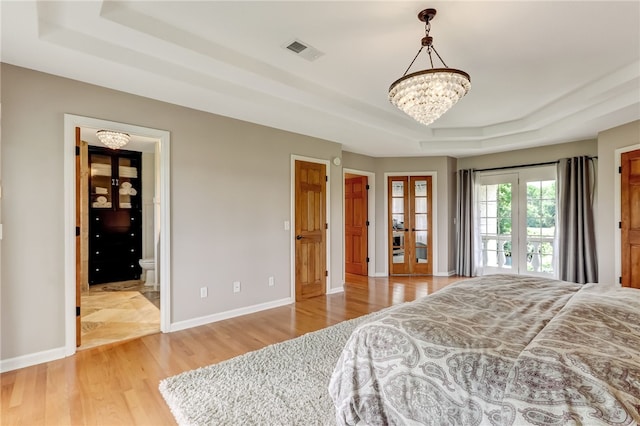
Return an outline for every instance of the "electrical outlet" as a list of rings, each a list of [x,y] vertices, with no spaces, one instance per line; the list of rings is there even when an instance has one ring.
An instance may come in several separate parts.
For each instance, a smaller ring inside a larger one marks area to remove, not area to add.
[[[274,286],[275,284],[275,278],[272,276],[271,275],[268,279],[268,285],[270,286]]]
[[[233,292],[236,293],[240,292],[241,290],[241,285],[240,281],[234,281],[233,284]]]
[[[202,298],[206,298],[208,295],[207,287],[201,287],[200,290],[200,297]]]

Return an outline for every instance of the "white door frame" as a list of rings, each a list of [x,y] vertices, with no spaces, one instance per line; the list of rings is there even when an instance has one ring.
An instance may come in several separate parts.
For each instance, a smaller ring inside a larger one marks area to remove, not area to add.
[[[376,227],[375,214],[375,173],[353,169],[343,168],[343,187],[346,174],[351,174],[365,176],[368,178],[367,183],[369,186],[369,190],[367,193],[368,203],[367,208],[368,212],[367,212],[369,224],[367,231],[368,245],[368,253],[369,261],[367,271],[367,275],[374,278],[376,269],[375,264],[376,255],[375,254],[375,231]],[[346,232],[345,223],[344,194],[344,190],[343,192],[343,236]],[[343,265],[345,261],[345,240],[343,237]],[[345,281],[345,268],[343,268],[343,284]]]
[[[171,267],[170,256],[170,133],[166,131],[70,114],[64,114],[64,194],[65,270],[65,355],[70,356],[76,352],[76,276],[75,211],[76,204],[75,177],[75,127],[86,127],[98,129],[106,128],[155,139],[155,148],[157,169],[155,174],[156,198],[160,200],[160,255],[156,265],[160,279],[160,327],[162,332],[170,331],[170,289]]]

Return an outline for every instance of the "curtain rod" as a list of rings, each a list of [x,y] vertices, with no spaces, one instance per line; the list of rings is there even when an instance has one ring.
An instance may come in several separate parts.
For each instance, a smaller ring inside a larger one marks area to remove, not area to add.
[[[558,164],[560,160],[555,160],[557,161],[553,161],[537,163],[526,164],[511,166],[507,166],[491,168],[479,169],[472,170],[475,172],[492,171],[521,168],[528,167],[544,166],[549,165]],[[597,156],[587,157],[590,159],[597,159]]]

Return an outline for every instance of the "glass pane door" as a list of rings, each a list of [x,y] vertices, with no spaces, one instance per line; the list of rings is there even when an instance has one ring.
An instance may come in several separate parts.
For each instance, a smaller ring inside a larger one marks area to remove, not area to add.
[[[432,178],[428,176],[401,176],[388,178],[389,224],[389,269],[391,275],[401,275],[405,274],[432,275],[431,220],[431,184]]]
[[[539,167],[528,169],[524,169],[514,173],[486,175],[480,177],[477,198],[477,207],[482,246],[483,273],[511,273],[555,276],[554,259],[554,248],[556,209],[556,184],[554,167]]]
[[[90,190],[89,192],[91,205],[93,208],[106,209],[111,209],[113,206],[113,198],[112,189],[113,185],[112,164],[112,157],[107,155],[94,154],[90,154]]]
[[[412,272],[418,274],[432,274],[432,269],[429,261],[430,257],[430,212],[429,208],[430,204],[431,181],[431,177],[413,177],[410,179],[412,187],[412,195],[411,199],[413,220],[411,231],[413,238],[413,253],[412,262],[416,263]]]
[[[118,194],[119,208],[124,209],[129,209],[137,207],[137,205],[132,205],[132,201],[140,198],[135,198],[140,190],[138,183],[140,181],[138,178],[138,169],[135,159],[123,157],[120,157],[118,161],[118,183],[117,181]]]
[[[517,227],[518,210],[517,206],[517,175],[511,174],[504,174],[485,177],[481,177],[478,197],[479,219],[482,247],[482,259],[485,273],[512,272],[515,266],[517,271],[518,259],[518,250],[514,250],[514,241],[513,234],[514,223]],[[516,205],[512,204],[515,198]]]
[[[556,181],[550,172],[547,176],[538,176],[538,180],[523,179],[526,186],[526,199],[521,202],[526,205],[526,224],[524,224],[523,236],[526,240],[526,259],[521,266],[521,270],[525,271],[529,274],[556,275],[554,246],[556,217]]]
[[[391,240],[391,267],[392,273],[407,273],[408,270],[405,265],[406,261],[405,232],[408,231],[406,220],[407,204],[407,179],[404,177],[390,179],[390,210],[391,222],[390,226]]]

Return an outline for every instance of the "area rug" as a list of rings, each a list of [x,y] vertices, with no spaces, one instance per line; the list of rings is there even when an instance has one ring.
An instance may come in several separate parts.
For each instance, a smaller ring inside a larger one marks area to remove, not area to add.
[[[333,326],[230,359],[217,364],[190,371],[162,380],[159,389],[178,423],[183,425],[322,425],[335,424],[335,410],[327,390],[331,375],[343,348],[351,333],[359,323],[381,313],[377,312],[339,323]]]

